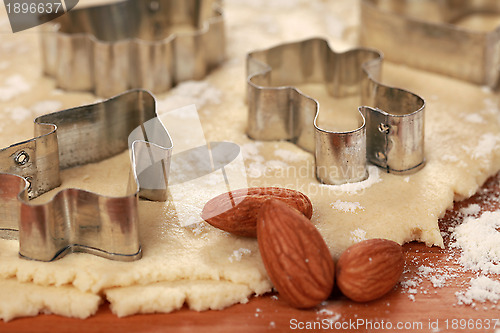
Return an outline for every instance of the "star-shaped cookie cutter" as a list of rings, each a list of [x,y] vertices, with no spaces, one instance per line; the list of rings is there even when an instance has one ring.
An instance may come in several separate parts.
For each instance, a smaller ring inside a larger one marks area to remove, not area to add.
[[[361,15],[360,40],[362,45],[382,50],[390,61],[407,64],[413,67],[438,73],[481,85],[485,85],[494,89],[498,87],[500,74],[500,23],[497,19],[494,28],[488,29],[484,26],[476,30],[469,27],[456,25],[459,21],[473,14],[489,15],[493,13],[500,14],[500,8],[497,0],[475,1],[445,1],[423,0],[416,1],[400,0],[379,1],[373,0],[361,0]]]
[[[316,164],[316,176],[320,182],[334,185],[364,180],[367,176],[367,160],[391,173],[402,174],[415,172],[424,166],[424,115],[425,101],[417,95],[405,90],[380,84],[378,80],[380,75],[383,57],[379,52],[371,49],[359,48],[342,53],[334,52],[324,39],[309,39],[304,41],[282,44],[272,48],[250,53],[247,57],[247,94],[249,111],[247,132],[250,137],[257,140],[287,140],[310,152],[314,152]],[[305,95],[292,86],[304,83],[318,83],[325,84],[330,94],[336,97],[342,97],[359,94],[363,106],[359,107],[359,127],[349,131],[331,131],[323,129],[318,124],[319,103],[315,99]]]
[[[225,53],[224,21],[218,0],[129,0],[109,4],[73,10],[43,25],[41,39],[44,72],[55,78],[58,87],[66,90],[92,91],[99,96],[110,97],[129,89],[141,88],[150,90],[154,93],[165,92],[180,81],[202,79],[206,73],[224,60]]]
[[[167,195],[168,175],[173,144],[169,134],[157,117],[155,97],[146,90],[132,90],[100,103],[78,107],[44,115],[35,119],[35,138],[15,144],[0,150],[0,217],[0,236],[18,238],[21,256],[29,259],[52,261],[70,252],[86,252],[110,259],[129,261],[139,259],[142,253],[138,235],[138,197],[165,202]],[[131,153],[131,171],[127,189],[123,196],[111,197],[73,188],[62,190],[46,203],[33,205],[29,200],[61,185],[60,170],[103,160],[129,149]]]

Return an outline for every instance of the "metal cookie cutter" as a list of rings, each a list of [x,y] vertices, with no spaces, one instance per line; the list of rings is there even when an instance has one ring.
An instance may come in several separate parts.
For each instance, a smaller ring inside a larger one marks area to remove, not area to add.
[[[425,102],[421,97],[402,89],[390,87],[378,83],[383,57],[377,50],[359,48],[343,53],[335,53],[324,39],[311,39],[303,41],[281,45],[268,49],[250,53],[247,57],[247,79],[249,112],[247,133],[251,138],[259,140],[288,140],[308,151],[315,153],[316,165],[316,175],[319,181],[328,184],[339,184],[364,180],[367,176],[366,160],[392,173],[402,174],[414,172],[424,166],[424,112]],[[349,131],[339,132],[322,129],[317,123],[320,104],[314,99],[303,94],[292,86],[305,83],[323,83],[333,97],[342,97],[359,94],[363,105],[370,105],[359,107],[359,127]]]
[[[208,71],[223,61],[225,52],[224,22],[218,1],[214,0],[129,0],[110,4],[73,10],[42,26],[41,40],[44,72],[56,78],[58,88],[72,90],[89,90],[100,96],[110,97],[128,89],[141,88],[148,89],[156,93],[165,92],[180,81],[202,79]]]
[[[110,259],[129,261],[139,259],[141,255],[138,233],[138,197],[162,201],[166,200],[168,175],[172,144],[169,134],[157,117],[155,97],[145,90],[133,90],[100,103],[65,110],[41,116],[35,119],[35,138],[15,144],[0,150],[0,194],[0,236],[19,238],[21,257],[44,261],[54,260],[70,252],[86,252]],[[122,152],[128,148],[131,152],[131,172],[126,193],[120,197],[109,197],[74,188],[62,190],[49,201],[43,204],[32,204],[28,200],[61,185],[59,170],[102,160]]]
[[[370,0],[361,0],[361,28],[360,37],[362,45],[374,47],[383,51],[391,61],[402,63],[418,68],[446,75],[477,84],[486,85],[492,88],[497,88],[499,82],[500,50],[500,21],[496,21],[494,25],[485,30],[485,26],[476,30],[458,26],[457,23],[473,14],[477,14],[491,17],[492,13],[500,13],[500,2],[496,0],[473,1],[463,0],[454,1],[448,0],[444,1],[424,0],[413,1],[407,0],[390,0],[386,1]]]

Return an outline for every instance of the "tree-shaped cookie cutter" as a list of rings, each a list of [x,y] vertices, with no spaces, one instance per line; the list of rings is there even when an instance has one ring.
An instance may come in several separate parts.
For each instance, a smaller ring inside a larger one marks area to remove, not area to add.
[[[367,176],[366,160],[392,173],[403,174],[415,172],[424,166],[424,115],[425,101],[417,95],[402,89],[382,85],[379,81],[383,57],[379,52],[371,49],[359,48],[342,53],[334,52],[324,39],[310,39],[297,42],[283,44],[264,50],[252,52],[247,56],[247,94],[249,111],[247,132],[250,137],[257,140],[287,140],[310,152],[314,152],[316,165],[316,176],[320,182],[334,185],[365,180]],[[330,94],[336,97],[342,97],[359,94],[363,106],[359,108],[359,118],[358,127],[348,131],[332,131],[321,128],[318,124],[319,103],[313,98],[305,95],[292,86],[305,83],[320,83],[325,84]]]
[[[409,65],[421,69],[442,74],[481,85],[497,88],[499,83],[500,73],[500,25],[497,20],[495,26],[476,28],[456,25],[461,20],[473,14],[489,15],[493,13],[500,14],[500,2],[495,0],[475,1],[460,0],[456,1],[445,1],[423,0],[415,1],[401,0],[378,1],[374,0],[361,0],[361,11],[360,40],[362,45],[379,49],[385,53],[388,60]]]
[[[109,4],[73,10],[43,25],[41,39],[44,72],[55,78],[58,87],[67,90],[91,91],[100,96],[110,97],[129,89],[142,88],[157,93],[165,92],[180,81],[202,79],[206,73],[224,60],[225,47],[224,21],[218,0],[129,0]]]
[[[91,253],[105,258],[126,261],[139,259],[141,255],[138,233],[138,196],[152,200],[165,201],[167,197],[167,187],[172,145],[171,137],[157,117],[155,98],[146,90],[132,90],[100,103],[73,108],[41,116],[35,119],[35,138],[15,144],[0,150],[0,217],[0,236],[18,238],[21,257],[44,261],[52,261],[74,251]],[[80,189],[71,188],[62,190],[46,203],[36,204],[27,201],[61,185],[60,170],[103,160],[128,149],[131,153],[131,169],[126,192],[123,196],[110,197]]]

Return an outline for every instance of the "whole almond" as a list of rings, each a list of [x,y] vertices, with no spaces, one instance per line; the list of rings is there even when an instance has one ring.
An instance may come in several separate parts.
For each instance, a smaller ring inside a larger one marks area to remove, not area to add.
[[[377,299],[384,295],[391,290],[398,281],[403,271],[404,265],[404,257],[402,247],[396,242],[384,239],[370,239],[351,246],[342,254],[337,263],[337,285],[344,295],[353,300],[359,302],[365,302]]]
[[[327,299],[332,290],[334,282],[334,263],[327,246],[318,230],[304,215],[280,201],[275,199],[270,199],[263,204],[258,218],[257,229],[257,239],[262,259],[267,272],[275,288],[283,299],[295,308],[307,308],[312,307]]]
[[[257,216],[263,203],[272,198],[277,199],[296,209],[309,219],[312,217],[312,205],[308,197],[300,192],[290,189],[274,187],[257,187],[255,188],[241,189],[222,194],[212,199],[205,204],[201,216],[204,220],[213,226],[239,236],[252,237],[256,237]]]

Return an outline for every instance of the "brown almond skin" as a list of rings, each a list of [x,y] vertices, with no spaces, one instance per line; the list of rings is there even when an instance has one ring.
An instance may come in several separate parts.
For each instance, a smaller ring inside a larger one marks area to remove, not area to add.
[[[275,288],[279,293],[281,298],[288,302],[292,306],[298,308],[310,308],[320,303],[328,298],[334,285],[334,263],[327,246],[318,230],[305,216],[281,201],[274,199],[270,199],[263,204],[257,221],[257,237],[259,248],[265,268]]]
[[[380,298],[391,290],[399,280],[404,268],[404,257],[402,247],[396,242],[385,239],[370,239],[353,245],[346,250],[339,259],[336,266],[337,285],[343,294],[352,300],[359,302],[367,302]]]
[[[257,216],[263,203],[272,198],[278,199],[283,202],[299,211],[309,219],[312,217],[312,205],[308,197],[300,192],[290,189],[275,187],[256,187],[254,188],[242,189],[229,192],[220,195],[207,202],[204,207],[201,216],[208,223],[215,227],[239,236],[250,237],[256,237]]]

